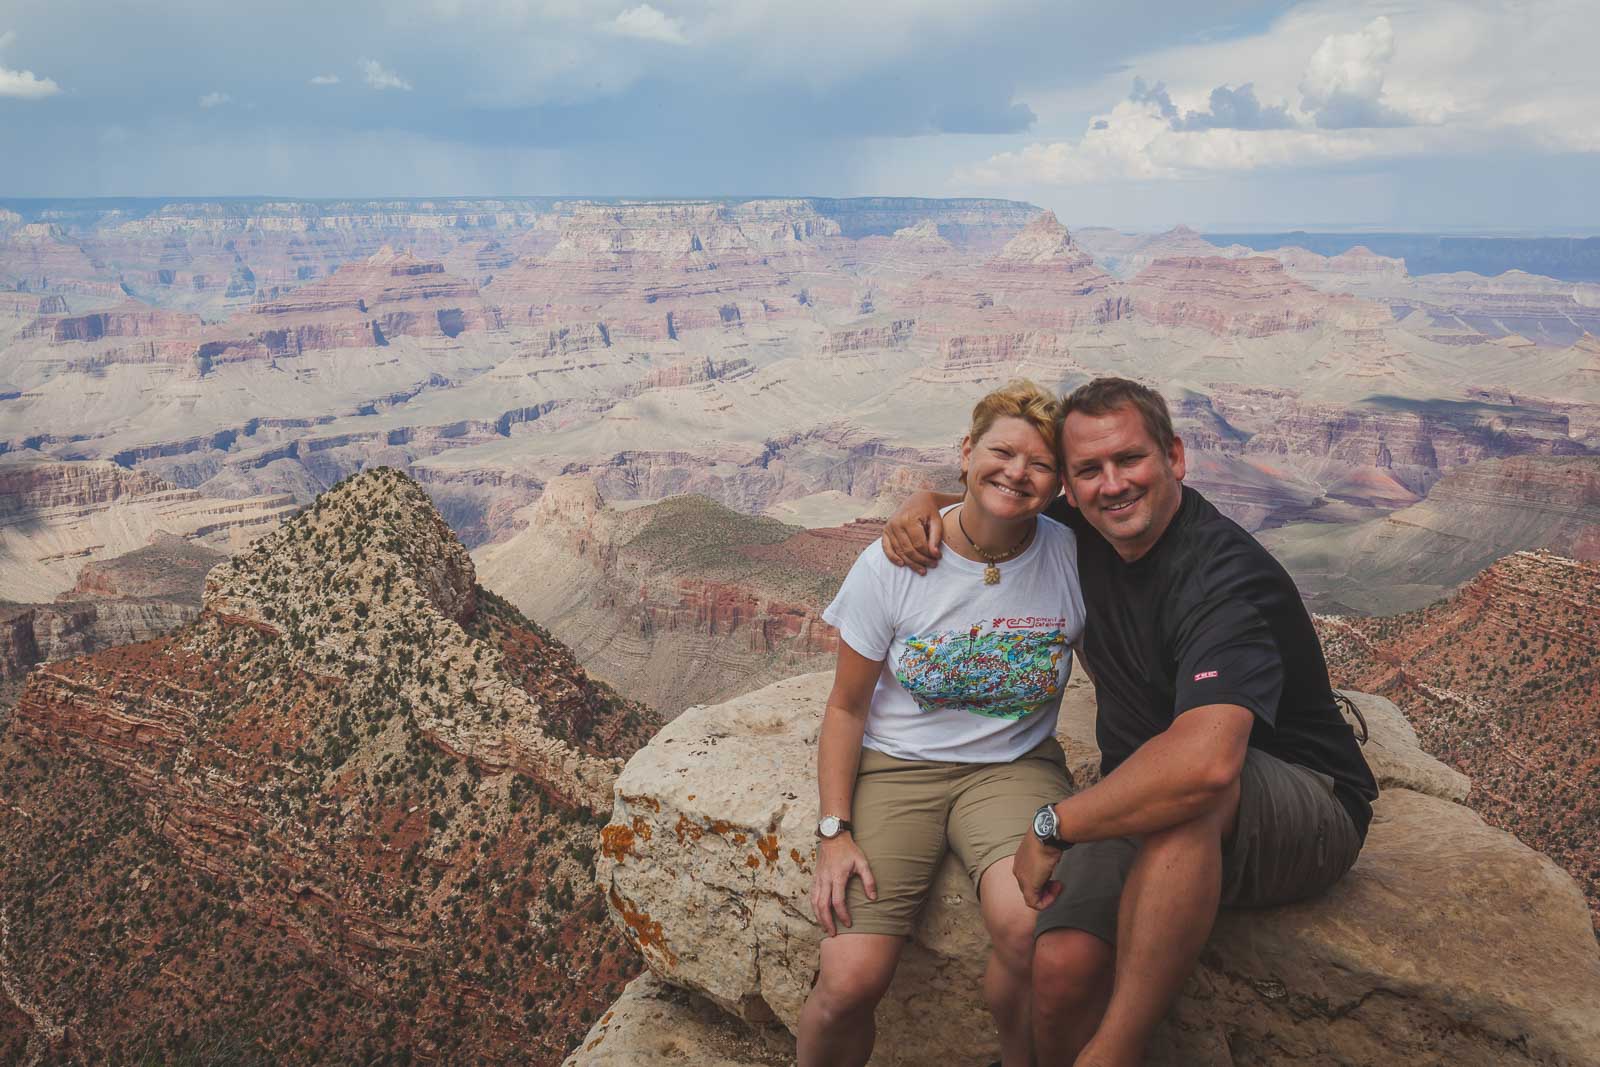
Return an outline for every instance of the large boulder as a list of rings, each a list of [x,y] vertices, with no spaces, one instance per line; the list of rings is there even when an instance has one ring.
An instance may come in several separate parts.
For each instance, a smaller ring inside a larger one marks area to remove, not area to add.
[[[1461,806],[1466,780],[1420,751],[1402,715],[1382,698],[1357,695],[1372,735],[1367,754],[1384,789],[1362,859],[1333,891],[1316,900],[1285,908],[1224,914],[1198,968],[1156,1039],[1150,1062],[1165,1065],[1408,1063],[1421,1065],[1600,1064],[1600,957],[1583,897],[1564,871]],[[809,906],[815,819],[815,744],[830,677],[817,673],[780,682],[721,705],[689,709],[635,755],[617,781],[615,814],[603,833],[597,876],[614,912],[657,976],[761,1030],[776,1020],[792,1032],[815,973],[820,935]],[[994,1030],[977,992],[987,944],[970,885],[954,861],[946,861],[878,1018],[877,1064],[985,1064],[997,1057]],[[1078,680],[1064,699],[1061,736],[1080,787],[1097,775],[1092,687]],[[579,1048],[571,1067],[598,1067],[623,1026],[615,1019],[592,1055]],[[682,1061],[637,1051],[629,1062],[645,1067]]]

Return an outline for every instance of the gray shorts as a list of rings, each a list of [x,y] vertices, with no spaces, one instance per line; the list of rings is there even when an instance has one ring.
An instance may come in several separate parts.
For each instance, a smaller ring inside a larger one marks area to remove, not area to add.
[[[1277,905],[1313,896],[1327,889],[1353,865],[1363,842],[1347,811],[1334,794],[1332,778],[1306,767],[1287,763],[1251,747],[1241,773],[1239,806],[1234,836],[1224,845],[1221,905],[1243,908]],[[1078,844],[1064,854],[1054,876],[1064,885],[1060,897],[1037,918],[1036,934],[1066,928],[1085,930],[1115,945],[1120,894],[1140,844],[1137,838],[1127,837]]]

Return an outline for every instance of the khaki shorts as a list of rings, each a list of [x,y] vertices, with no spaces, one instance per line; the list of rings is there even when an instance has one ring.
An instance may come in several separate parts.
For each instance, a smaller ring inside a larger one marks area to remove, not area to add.
[[[1061,745],[1052,736],[1018,759],[1008,763],[961,763],[902,760],[863,748],[852,804],[853,836],[865,854],[877,885],[877,899],[869,902],[858,878],[851,878],[846,898],[853,925],[839,927],[840,932],[910,935],[946,850],[954,851],[977,889],[983,872],[996,861],[1013,855],[1039,805],[1056,802],[1072,792]]]
[[[1355,862],[1363,842],[1347,810],[1334,794],[1332,777],[1306,767],[1287,763],[1259,749],[1250,748],[1241,775],[1239,805],[1234,834],[1223,847],[1221,906],[1236,908],[1263,907],[1291,902],[1321,893],[1339,879]],[[1064,887],[1060,896],[1037,920],[1036,933],[1065,928],[1086,930],[1114,946],[1121,892],[1140,845],[1136,838],[1126,837],[1083,843],[1065,852],[1054,874]]]

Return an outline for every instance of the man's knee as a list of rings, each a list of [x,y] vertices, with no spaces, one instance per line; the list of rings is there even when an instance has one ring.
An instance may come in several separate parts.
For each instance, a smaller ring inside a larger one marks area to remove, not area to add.
[[[1036,939],[1033,958],[1033,984],[1035,1009],[1046,1014],[1067,1013],[1101,1001],[1112,982],[1115,952],[1112,946],[1097,936],[1079,929],[1058,929],[1045,932]]]

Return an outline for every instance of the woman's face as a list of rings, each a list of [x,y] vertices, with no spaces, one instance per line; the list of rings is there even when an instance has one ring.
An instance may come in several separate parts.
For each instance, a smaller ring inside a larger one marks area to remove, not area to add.
[[[1043,510],[1055,496],[1059,486],[1058,469],[1051,444],[1028,422],[1015,416],[998,418],[976,442],[969,437],[962,446],[962,470],[966,473],[967,500],[996,519],[1009,520],[1031,518]]]

